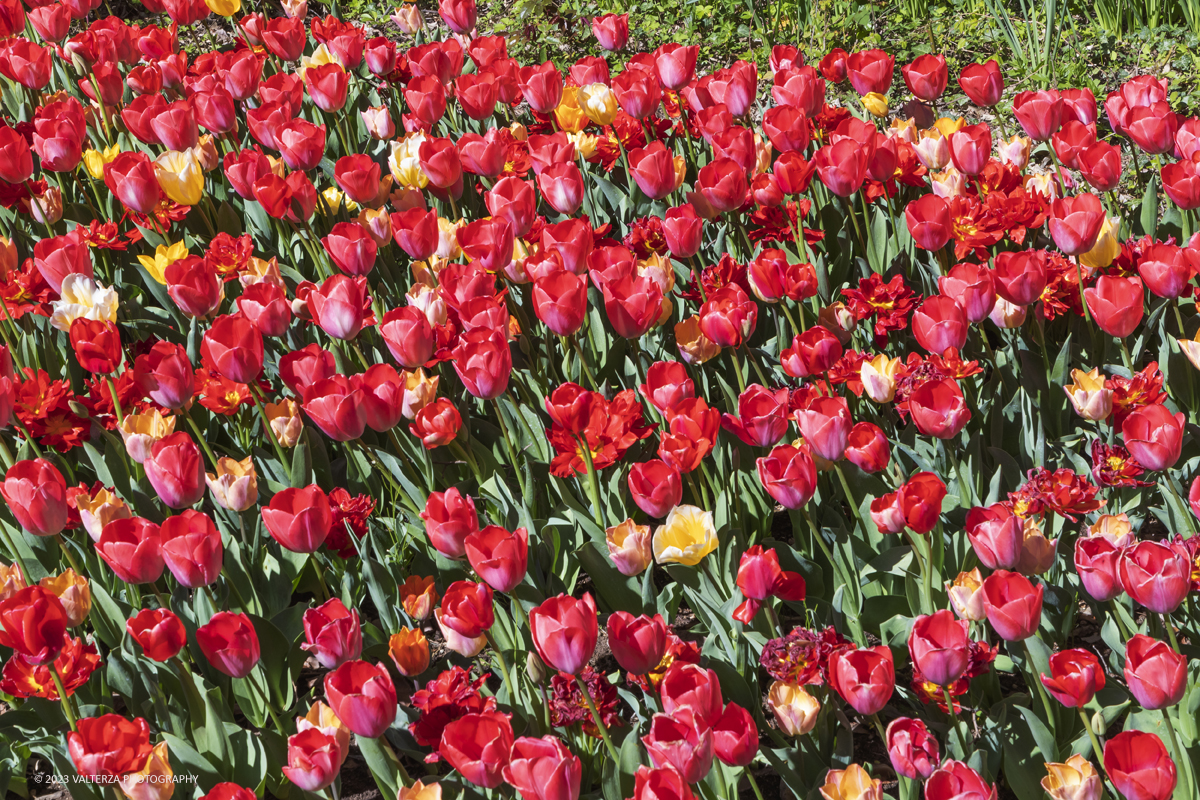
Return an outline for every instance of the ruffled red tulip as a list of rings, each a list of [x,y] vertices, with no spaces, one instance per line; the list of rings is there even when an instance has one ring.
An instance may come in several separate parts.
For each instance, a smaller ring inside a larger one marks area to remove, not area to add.
[[[420,409],[416,414],[413,423],[408,427],[411,434],[420,438],[425,449],[432,449],[447,444],[453,440],[462,426],[462,417],[449,399],[439,398]]]
[[[79,719],[78,729],[67,733],[68,752],[79,776],[113,780],[142,769],[151,756],[152,749],[149,742],[150,730],[146,720],[141,718],[127,719],[117,714],[106,714],[99,717]]]
[[[235,614],[228,611],[219,611],[207,623],[196,630],[196,639],[204,656],[213,667],[231,677],[242,678],[248,675],[260,659],[260,644],[254,627],[249,617],[243,613]]]
[[[0,645],[9,648],[27,664],[37,666],[54,662],[67,642],[66,634],[68,615],[62,603],[56,595],[41,585],[32,585],[20,589],[0,603]]]
[[[141,646],[144,656],[158,662],[167,662],[176,656],[187,643],[187,635],[185,627],[179,617],[169,610],[160,608],[151,609],[147,608],[140,611],[126,622],[126,632]]]

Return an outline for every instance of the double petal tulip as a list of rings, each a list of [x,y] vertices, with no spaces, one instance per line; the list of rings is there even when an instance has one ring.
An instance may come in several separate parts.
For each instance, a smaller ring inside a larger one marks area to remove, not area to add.
[[[0,603],[0,645],[9,648],[26,663],[32,665],[50,664],[54,661],[67,643],[66,631],[68,619],[66,610],[57,596],[40,584],[22,588]]]
[[[598,626],[595,602],[590,594],[584,594],[582,599],[561,595],[547,600],[529,612],[529,622],[533,641],[543,662],[552,668],[570,674],[578,675],[592,657],[598,635]]]
[[[912,780],[928,779],[937,767],[940,760],[940,750],[937,740],[928,730],[923,720],[900,717],[891,721],[886,728],[885,741],[890,761],[897,774]]]

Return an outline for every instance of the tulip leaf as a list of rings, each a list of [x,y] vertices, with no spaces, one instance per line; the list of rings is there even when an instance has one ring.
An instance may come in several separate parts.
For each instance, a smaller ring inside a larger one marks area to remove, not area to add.
[[[607,612],[621,610],[636,614],[642,607],[642,597],[635,579],[622,575],[605,555],[601,554],[594,543],[588,542],[575,552],[583,568],[591,577],[596,589],[597,599]]]
[[[1158,210],[1157,175],[1151,175],[1141,203],[1139,222],[1143,234],[1152,238],[1154,237],[1157,229]]]
[[[384,798],[392,798],[397,796],[400,783],[398,774],[392,757],[383,749],[390,746],[383,737],[372,739],[365,737],[355,736],[361,754],[369,769],[380,791]]]
[[[221,781],[224,777],[216,767],[203,755],[196,751],[189,742],[170,733],[164,733],[163,736],[167,743],[170,763],[175,774],[182,775],[197,776],[199,786],[206,791],[213,785]]]

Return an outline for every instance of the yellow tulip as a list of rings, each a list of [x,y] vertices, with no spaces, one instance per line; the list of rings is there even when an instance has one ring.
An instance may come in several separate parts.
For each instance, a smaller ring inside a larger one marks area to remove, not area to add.
[[[118,427],[128,454],[134,460],[141,465],[150,454],[151,448],[161,439],[174,432],[176,418],[172,416],[164,416],[155,408],[147,412],[125,415]]]
[[[867,111],[874,116],[882,118],[887,116],[889,109],[889,103],[887,97],[879,93],[871,92],[861,98],[862,104]]]
[[[716,357],[721,351],[721,347],[703,334],[699,327],[699,315],[692,315],[675,325],[674,331],[678,350],[683,361],[694,365],[701,364]]]
[[[562,97],[554,112],[555,118],[560,129],[568,133],[576,133],[582,130],[588,125],[589,117],[580,106],[577,95],[578,91],[576,87],[568,86],[563,89]]]
[[[257,476],[251,456],[240,461],[227,457],[218,458],[215,474],[206,472],[206,481],[216,503],[225,508],[235,512],[245,511],[257,504],[258,495]]]
[[[987,618],[983,604],[982,583],[982,575],[977,567],[968,572],[961,572],[953,582],[947,582],[946,587],[950,602],[956,614],[962,619],[973,621],[979,621]]]
[[[440,782],[434,782],[427,785],[420,780],[416,780],[411,787],[402,787],[399,791],[398,796],[398,800],[441,800],[442,796],[442,791]]]
[[[60,601],[66,611],[68,628],[81,624],[88,617],[91,607],[90,587],[87,578],[69,568],[57,576],[44,578],[39,582],[40,586],[55,595]]]
[[[1106,216],[1095,245],[1092,249],[1079,257],[1079,262],[1085,266],[1095,269],[1101,269],[1110,265],[1121,252],[1121,243],[1118,237],[1121,219]]]
[[[632,576],[640,574],[650,565],[653,554],[651,543],[651,535],[649,526],[635,524],[631,518],[618,525],[606,529],[606,542],[612,562],[623,575]]]
[[[609,87],[602,83],[594,83],[578,89],[577,95],[578,104],[592,122],[601,125],[609,125],[615,119],[618,109],[618,105],[615,95]]]
[[[155,161],[156,176],[163,191],[171,200],[181,205],[192,206],[198,203],[203,195],[204,185],[204,173],[194,153],[190,151],[169,151],[159,156]]]
[[[902,365],[900,358],[890,358],[885,355],[880,355],[871,360],[863,362],[860,368],[860,377],[866,394],[874,401],[881,404],[890,402],[894,398],[898,372]]]
[[[175,783],[173,779],[174,774],[169,762],[168,747],[165,741],[155,746],[145,764],[139,771],[126,774],[118,778],[118,785],[124,795],[132,800],[168,800],[174,793]]]
[[[1105,387],[1105,378],[1100,373],[1098,368],[1093,368],[1089,373],[1078,369],[1072,369],[1072,383],[1064,387],[1064,391],[1068,397],[1074,409],[1079,416],[1090,421],[1102,421],[1112,413],[1113,399],[1113,390]]]
[[[89,149],[83,153],[83,162],[87,171],[92,178],[98,180],[103,179],[105,165],[113,161],[120,152],[119,145],[114,144],[101,151]]]
[[[826,775],[824,784],[820,789],[821,797],[825,800],[883,800],[882,781],[872,778],[859,764],[852,764],[844,770],[830,770]]]
[[[241,4],[240,0],[205,0],[206,4],[211,11],[219,16],[226,17],[230,17],[239,12],[241,8]]]
[[[654,533],[652,544],[655,560],[659,563],[677,563],[687,566],[697,566],[703,558],[719,546],[712,513],[691,505],[681,505],[672,509],[665,521]]]
[[[299,408],[295,401],[289,399],[285,399],[278,403],[267,403],[264,410],[273,433],[281,445],[286,448],[290,448],[296,445],[304,427]]]
[[[392,142],[389,158],[389,166],[391,174],[397,184],[402,186],[423,189],[428,185],[429,179],[421,167],[419,155],[420,146],[425,142],[425,136],[421,133],[408,134],[401,140]]]

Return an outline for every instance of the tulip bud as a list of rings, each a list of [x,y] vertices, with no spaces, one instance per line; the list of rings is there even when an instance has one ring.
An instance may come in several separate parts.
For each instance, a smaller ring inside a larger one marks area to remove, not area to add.
[[[816,725],[817,717],[821,707],[819,702],[800,685],[776,680],[769,689],[767,700],[775,716],[777,724],[787,735],[795,737],[809,733]]]
[[[1092,730],[1097,736],[1102,737],[1106,735],[1107,724],[1102,711],[1096,711],[1092,716],[1089,724]]]
[[[527,656],[526,661],[526,671],[527,675],[533,684],[540,687],[544,685],[547,671],[545,665],[535,651],[530,651]]]
[[[883,118],[887,116],[889,109],[889,102],[885,95],[875,92],[871,92],[861,97],[862,104],[867,111],[874,116],[879,118]]]

